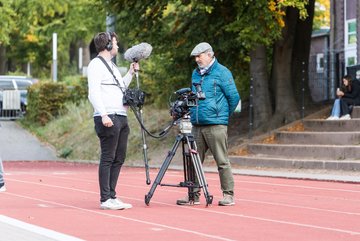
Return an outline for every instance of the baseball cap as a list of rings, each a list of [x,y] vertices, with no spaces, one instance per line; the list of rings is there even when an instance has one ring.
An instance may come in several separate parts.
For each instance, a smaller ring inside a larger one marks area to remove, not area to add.
[[[213,51],[213,50],[210,44],[206,42],[203,42],[199,43],[199,44],[195,46],[190,55],[191,56],[197,56],[207,51]]]

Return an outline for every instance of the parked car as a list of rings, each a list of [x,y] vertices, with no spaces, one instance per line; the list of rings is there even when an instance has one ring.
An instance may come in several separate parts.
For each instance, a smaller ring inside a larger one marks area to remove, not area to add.
[[[0,117],[16,117],[20,115],[22,115],[26,113],[27,101],[27,93],[28,87],[37,82],[37,79],[32,78],[24,76],[17,76],[3,75],[1,76],[0,77]],[[3,97],[4,91],[8,91],[6,90],[18,90],[20,94],[20,110],[16,110],[8,109],[4,110],[3,107]]]

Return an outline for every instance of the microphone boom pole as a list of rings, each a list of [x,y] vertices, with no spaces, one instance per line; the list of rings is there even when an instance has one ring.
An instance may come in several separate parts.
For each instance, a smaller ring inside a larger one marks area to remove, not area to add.
[[[143,128],[141,128],[141,133],[143,144],[143,155],[145,168],[146,178],[146,184],[148,185],[152,184],[151,183],[149,172],[149,167],[147,153],[147,149],[145,132]],[[137,88],[140,88],[139,79],[139,75],[137,70],[136,69],[135,73],[137,85]],[[141,123],[143,123],[143,115],[142,117],[143,111],[140,107],[138,112]]]
[[[139,44],[134,46],[129,49],[124,53],[124,57],[127,61],[134,62],[139,62],[141,58],[142,59],[146,58],[150,56],[152,50],[152,46],[150,44],[146,43],[141,43]],[[145,131],[141,126],[141,133],[143,145],[143,156],[145,169],[146,177],[146,184],[150,186],[151,182],[149,172],[149,167],[147,153],[147,149]],[[143,112],[142,107],[139,107],[138,111],[136,108],[135,108],[138,113],[139,118],[142,124],[143,122]],[[135,73],[137,88],[140,89],[139,76],[138,70],[135,70]]]

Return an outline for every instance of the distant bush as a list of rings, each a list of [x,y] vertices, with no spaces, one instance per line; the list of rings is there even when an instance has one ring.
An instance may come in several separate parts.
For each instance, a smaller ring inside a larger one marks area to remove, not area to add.
[[[88,95],[88,88],[87,79],[84,77],[80,77],[79,76],[78,81],[70,83],[68,89],[69,87],[70,93],[69,100],[74,103],[78,105],[82,100],[86,100]]]
[[[28,91],[28,103],[27,110],[26,119],[32,122],[36,122],[44,126],[51,118],[58,116],[63,109],[64,109],[65,103],[69,100],[71,92],[70,91],[65,84],[52,82],[38,82],[30,87]]]

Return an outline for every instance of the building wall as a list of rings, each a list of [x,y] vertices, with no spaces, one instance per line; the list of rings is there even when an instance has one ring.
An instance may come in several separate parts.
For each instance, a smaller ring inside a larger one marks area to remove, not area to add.
[[[340,60],[346,64],[347,61],[346,56],[349,57],[354,56],[356,59],[354,64],[360,64],[360,0],[331,0],[331,7],[330,11],[331,17],[330,22],[331,22],[330,45],[330,52],[332,52],[339,55]],[[347,37],[347,20],[353,20],[354,18],[356,21],[356,27],[357,43],[348,46]]]
[[[311,90],[311,94],[314,101],[319,101],[331,99],[336,97],[335,91],[341,82],[341,78],[346,72],[346,61],[345,57],[356,57],[354,65],[348,69],[352,69],[357,68],[356,64],[360,66],[360,0],[330,0],[330,24],[329,43],[328,48],[325,43],[327,38],[325,35],[321,36],[318,35],[314,32],[312,37],[311,48],[309,59],[309,86]],[[346,20],[351,20],[356,18],[356,29],[357,43],[349,46],[347,41],[348,37],[347,33],[348,27]],[[320,66],[319,63],[320,59],[322,60]],[[321,59],[321,56],[325,57]]]
[[[341,53],[340,55],[340,59],[344,59],[343,53],[344,47],[344,1],[342,0],[331,0],[331,36],[330,51]]]
[[[357,20],[357,63],[360,64],[360,0],[357,0],[356,2],[356,6],[355,10],[356,8],[357,18],[356,16]]]
[[[357,1],[359,0],[346,0],[346,19],[352,19],[357,17],[356,9]]]
[[[327,35],[324,34],[324,35],[316,37],[313,37],[311,41],[310,54],[312,55],[320,53],[324,53],[325,50],[326,52],[328,47],[327,44]]]

